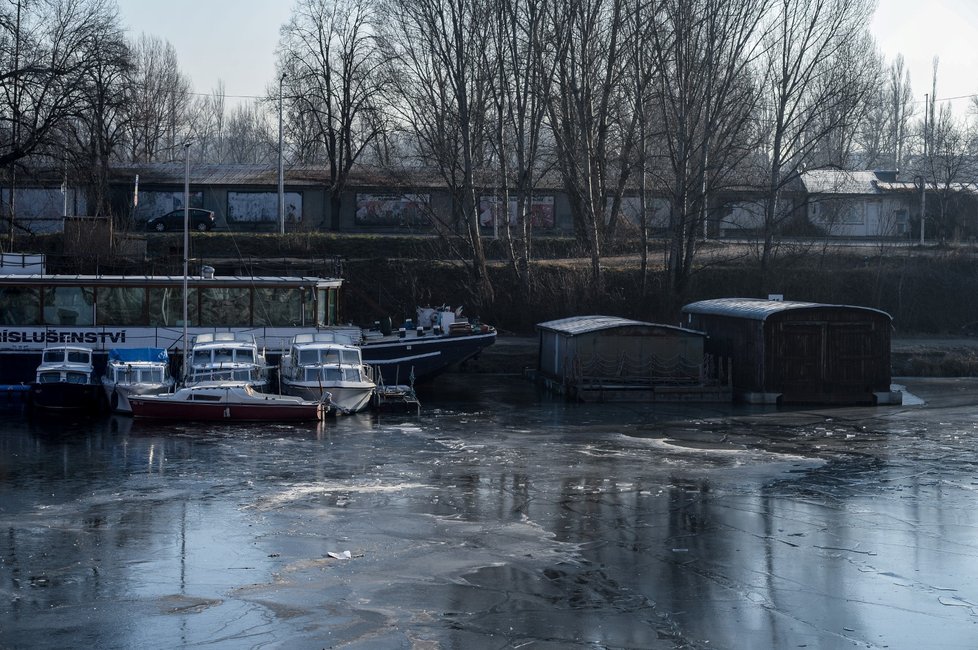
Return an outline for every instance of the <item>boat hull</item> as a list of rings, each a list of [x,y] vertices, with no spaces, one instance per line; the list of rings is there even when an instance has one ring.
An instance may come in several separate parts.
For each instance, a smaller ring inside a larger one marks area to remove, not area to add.
[[[63,382],[51,383],[30,383],[29,396],[31,407],[52,411],[79,412],[95,413],[100,409],[99,386],[95,384],[79,384]]]
[[[323,419],[324,412],[322,405],[296,406],[224,403],[202,404],[178,404],[161,400],[157,401],[133,397],[130,401],[133,417],[166,420],[223,421],[315,421]]]
[[[361,346],[363,362],[374,367],[376,383],[399,384],[414,382],[423,383],[473,358],[496,341],[496,331],[491,329],[487,332],[453,336],[428,334],[421,337],[411,333],[403,338],[394,336],[365,341]]]
[[[282,393],[314,401],[322,399],[324,393],[329,393],[329,403],[337,412],[346,414],[359,412],[369,406],[375,387],[373,383],[366,384],[346,385],[326,384],[322,385],[291,382],[283,378],[282,383]]]
[[[171,392],[173,384],[141,385],[130,385],[103,383],[103,389],[110,410],[116,413],[131,414],[132,410],[129,401],[130,396],[160,395]]]

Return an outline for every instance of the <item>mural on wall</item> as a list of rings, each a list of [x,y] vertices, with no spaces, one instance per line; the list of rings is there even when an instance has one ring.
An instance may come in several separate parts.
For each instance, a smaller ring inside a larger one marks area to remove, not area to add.
[[[87,205],[83,192],[72,188],[53,189],[49,188],[17,188],[14,192],[14,211],[17,224],[35,234],[59,232],[63,231],[63,216],[86,215]],[[0,189],[0,214],[6,218],[10,212],[10,189]]]
[[[145,222],[150,219],[175,210],[183,209],[184,191],[151,191],[139,190],[136,197],[133,215],[136,222]],[[189,196],[190,208],[202,208],[203,195],[201,191],[190,191]]]
[[[360,226],[369,226],[411,228],[426,228],[431,224],[428,216],[430,195],[426,194],[377,194],[357,193],[356,202],[355,225]]]
[[[552,229],[555,225],[554,196],[532,196],[530,206],[530,223],[533,228],[544,229]],[[493,228],[498,219],[501,226],[503,222],[501,218],[502,210],[502,198],[495,195],[482,195],[479,201],[479,220],[481,228]],[[517,200],[512,196],[509,200],[509,222],[511,226],[519,225],[519,218],[517,214]]]
[[[227,218],[229,222],[268,223],[278,223],[278,192],[265,192],[254,191],[250,192],[227,192]],[[284,192],[285,223],[297,223],[302,221],[302,194],[298,192]]]

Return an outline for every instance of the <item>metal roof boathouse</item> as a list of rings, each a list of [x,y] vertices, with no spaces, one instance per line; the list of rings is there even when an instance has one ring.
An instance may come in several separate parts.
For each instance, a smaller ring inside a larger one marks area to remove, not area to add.
[[[644,322],[609,316],[592,315],[566,318],[538,324],[539,346],[537,378],[551,389],[582,401],[729,401],[731,397],[729,382],[724,382],[712,359],[704,353],[704,333],[680,327]]]
[[[708,334],[707,352],[730,358],[734,395],[745,401],[759,403],[896,404],[901,403],[901,393],[891,391],[890,344],[892,317],[885,312],[867,307],[758,299],[726,298],[694,302],[683,307],[684,324]]]

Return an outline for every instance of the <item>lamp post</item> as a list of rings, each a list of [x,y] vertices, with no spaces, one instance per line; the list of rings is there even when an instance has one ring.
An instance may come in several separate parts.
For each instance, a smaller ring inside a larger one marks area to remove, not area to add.
[[[287,74],[283,72],[280,78],[278,110],[279,108],[278,123],[279,130],[278,133],[278,213],[280,228],[280,234],[285,234],[285,209],[284,186],[283,134],[283,85],[286,78]]]

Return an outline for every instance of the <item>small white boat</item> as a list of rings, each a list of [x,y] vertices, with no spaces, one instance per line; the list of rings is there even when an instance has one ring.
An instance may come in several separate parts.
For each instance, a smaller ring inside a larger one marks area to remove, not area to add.
[[[185,367],[183,381],[184,385],[195,385],[204,382],[246,382],[259,391],[266,391],[269,383],[268,368],[265,357],[259,350],[254,335],[238,332],[219,332],[196,335],[189,355],[190,365]]]
[[[376,386],[372,378],[372,369],[362,362],[361,350],[342,334],[334,332],[320,332],[297,335],[292,339],[289,350],[282,355],[279,372],[282,393],[317,400],[325,393],[330,393],[333,407],[339,413],[356,413],[369,405]]]
[[[60,345],[45,348],[42,354],[42,359],[36,370],[35,381],[30,384],[29,400],[33,407],[52,410],[65,411],[94,412],[99,409],[99,385],[95,380],[92,348],[73,345]]]
[[[169,358],[166,350],[161,348],[137,348],[133,349],[110,349],[105,372],[100,380],[110,408],[114,412],[131,413],[129,399],[130,395],[143,395],[168,393],[173,391],[175,382],[170,372]]]
[[[171,420],[244,422],[253,421],[314,421],[323,419],[329,410],[329,396],[325,394],[324,399],[313,401],[291,396],[279,395],[257,392],[249,382],[219,382],[203,382],[181,388],[172,393],[153,395],[131,395],[129,400],[134,417]]]

